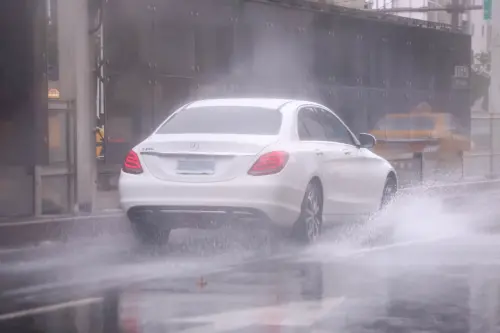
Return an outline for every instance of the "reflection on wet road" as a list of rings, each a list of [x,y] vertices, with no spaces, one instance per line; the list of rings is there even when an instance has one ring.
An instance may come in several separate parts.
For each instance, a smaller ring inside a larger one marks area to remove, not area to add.
[[[65,245],[49,244],[17,261],[12,255],[0,265],[3,292],[0,296],[0,332],[118,332],[118,328],[127,333],[150,332],[356,332],[494,332],[498,330],[500,271],[500,235],[486,227],[495,223],[499,215],[490,206],[477,203],[469,207],[443,205],[435,200],[413,199],[409,201],[401,201],[364,226],[330,229],[319,244],[306,248],[300,247],[258,230],[243,233],[239,230],[177,232],[172,244],[160,254],[136,252],[128,236],[74,242]]]
[[[130,323],[135,321],[148,332],[383,332],[471,332],[471,326],[487,324],[487,313],[498,309],[482,310],[495,299],[495,295],[482,294],[482,289],[498,288],[493,282],[500,284],[498,265],[500,261],[500,238],[496,236],[471,236],[432,242],[410,243],[397,247],[388,247],[377,250],[315,260],[278,259],[241,265],[229,271],[208,274],[201,280],[197,277],[157,281],[122,293],[122,319]]]

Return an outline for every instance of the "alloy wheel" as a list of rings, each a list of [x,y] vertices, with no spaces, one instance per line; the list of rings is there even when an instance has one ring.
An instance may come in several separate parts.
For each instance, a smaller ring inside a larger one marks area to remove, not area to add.
[[[307,238],[309,242],[313,242],[319,237],[321,230],[321,214],[320,199],[315,188],[314,188],[309,191],[307,195],[304,216],[304,220],[307,234]]]
[[[382,200],[382,207],[384,207],[388,204],[390,203],[396,193],[396,190],[394,185],[390,182],[388,182],[385,186],[383,191]]]

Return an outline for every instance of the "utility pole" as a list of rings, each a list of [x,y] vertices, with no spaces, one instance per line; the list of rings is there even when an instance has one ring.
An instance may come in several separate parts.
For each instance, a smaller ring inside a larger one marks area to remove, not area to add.
[[[492,113],[500,113],[500,2],[497,0],[492,1],[491,22],[491,39],[490,43],[491,47],[491,71],[489,95],[489,111]]]
[[[490,114],[490,140],[491,138],[490,173],[493,178],[498,175],[498,171],[497,163],[495,163],[495,158],[500,152],[500,132],[498,129],[497,123],[499,119],[500,107],[500,58],[500,2],[497,0],[491,0],[491,2],[485,0],[485,6],[484,19],[490,21],[491,28],[490,45],[490,60],[491,64],[490,73],[490,82],[488,98],[488,110]]]
[[[459,28],[459,15],[464,11],[460,9],[460,4],[459,0],[452,0],[451,3],[450,13],[451,15],[451,23],[452,27],[457,28]]]

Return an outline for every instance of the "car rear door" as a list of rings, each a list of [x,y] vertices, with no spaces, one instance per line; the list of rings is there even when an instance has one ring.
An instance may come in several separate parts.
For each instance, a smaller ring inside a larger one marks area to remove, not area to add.
[[[345,171],[343,167],[347,155],[341,150],[345,145],[329,141],[327,137],[326,128],[322,122],[324,120],[323,111],[312,106],[300,108],[298,115],[298,132],[304,152],[300,155],[312,160],[316,163],[318,168],[317,172],[322,182],[323,188],[324,204],[323,211],[325,215],[340,214],[348,213],[343,203],[344,199],[345,188],[347,185]],[[304,165],[306,165],[312,162],[308,160],[303,160]]]
[[[368,169],[368,165],[364,155],[357,145],[357,141],[354,136],[344,123],[332,112],[324,108],[318,108],[328,141],[328,149],[326,163],[327,171],[326,169],[327,178],[331,180],[331,196],[336,198],[335,200],[341,203],[341,214],[362,214],[370,212],[373,205],[375,185]]]

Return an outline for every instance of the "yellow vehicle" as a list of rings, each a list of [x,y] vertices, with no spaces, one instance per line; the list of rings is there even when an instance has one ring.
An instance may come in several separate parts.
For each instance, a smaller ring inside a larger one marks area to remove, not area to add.
[[[456,120],[450,113],[433,113],[428,106],[424,103],[408,114],[389,114],[378,121],[371,133],[377,140],[377,144],[374,149],[378,153],[385,157],[392,157],[406,153],[412,153],[435,152],[439,155],[444,155],[460,153],[471,149],[472,144],[469,134]]]
[[[95,131],[96,147],[96,158],[99,159],[103,159],[104,157],[104,126],[100,126],[102,127],[96,127]]]

